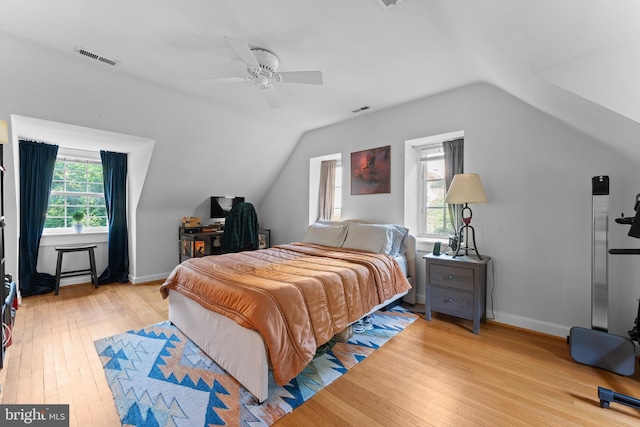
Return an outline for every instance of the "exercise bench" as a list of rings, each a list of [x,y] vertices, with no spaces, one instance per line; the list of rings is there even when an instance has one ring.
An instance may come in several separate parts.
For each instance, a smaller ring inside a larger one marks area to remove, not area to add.
[[[99,285],[96,271],[95,256],[94,249],[98,246],[94,244],[93,245],[71,246],[63,246],[55,247],[55,249],[58,253],[55,280],[55,295],[59,295],[60,279],[63,278],[84,275],[89,273],[91,276],[91,281],[97,289]],[[63,256],[65,253],[76,252],[82,252],[84,251],[88,252],[90,268],[85,269],[66,271],[62,271],[62,266]]]

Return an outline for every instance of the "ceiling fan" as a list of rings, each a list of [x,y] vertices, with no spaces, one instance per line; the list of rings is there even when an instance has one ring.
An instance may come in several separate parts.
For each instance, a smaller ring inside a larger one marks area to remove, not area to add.
[[[280,63],[279,59],[273,52],[260,48],[250,48],[247,43],[243,40],[230,37],[225,37],[226,41],[239,57],[247,66],[248,76],[244,76],[210,79],[217,83],[251,82],[260,87],[261,91],[265,96],[269,104],[273,108],[281,107],[283,103],[276,90],[273,84],[274,82],[283,83],[293,83],[323,85],[322,71],[300,71],[278,72]]]

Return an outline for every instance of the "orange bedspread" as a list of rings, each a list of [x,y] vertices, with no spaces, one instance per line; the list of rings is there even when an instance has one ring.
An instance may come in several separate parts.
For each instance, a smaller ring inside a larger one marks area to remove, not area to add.
[[[235,320],[239,325],[259,332],[265,341],[275,381],[282,386],[300,373],[313,357],[318,346],[327,342],[351,323],[359,319],[377,305],[411,288],[410,284],[395,261],[386,255],[296,242],[267,249],[190,259],[177,266],[160,289],[163,298],[167,297],[170,288],[196,301],[204,307]]]

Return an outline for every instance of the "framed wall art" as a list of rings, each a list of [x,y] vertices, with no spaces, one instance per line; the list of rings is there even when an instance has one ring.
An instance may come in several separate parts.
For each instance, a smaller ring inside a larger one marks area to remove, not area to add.
[[[351,195],[377,194],[382,193],[390,193],[390,166],[391,160],[390,145],[382,147],[366,150],[351,153]]]

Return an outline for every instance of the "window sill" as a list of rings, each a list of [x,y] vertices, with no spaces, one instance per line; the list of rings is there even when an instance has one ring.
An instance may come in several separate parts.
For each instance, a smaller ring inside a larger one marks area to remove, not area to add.
[[[449,241],[448,238],[423,237],[422,237],[416,237],[416,250],[423,252],[432,252],[434,244],[439,241],[444,246],[448,245]]]
[[[108,240],[108,231],[92,231],[86,230],[81,233],[67,232],[60,232],[45,234],[42,235],[40,245],[41,247],[48,246],[53,246],[71,244],[81,244],[102,243],[106,243]]]

